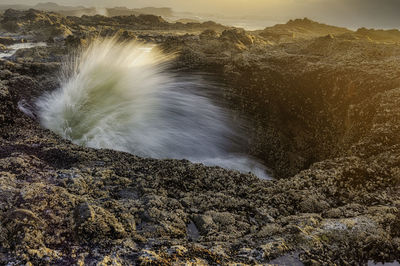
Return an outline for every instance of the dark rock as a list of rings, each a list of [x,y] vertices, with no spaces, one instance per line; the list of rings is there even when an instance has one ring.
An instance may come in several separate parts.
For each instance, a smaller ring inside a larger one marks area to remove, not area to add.
[[[219,37],[218,33],[214,30],[210,29],[208,29],[204,31],[200,34],[200,39],[207,40],[213,39],[217,39]]]
[[[117,239],[125,237],[126,235],[124,227],[112,214],[100,207],[90,205],[86,202],[81,204],[76,207],[74,215],[75,218],[76,230],[79,238],[88,243],[92,243],[107,244],[103,241],[106,239]]]
[[[225,41],[227,41],[231,44],[237,45],[237,47],[246,47],[251,46],[254,42],[254,40],[252,36],[244,31],[245,30],[237,29],[231,29],[223,31],[220,38]]]
[[[24,39],[17,39],[10,37],[0,37],[0,44],[7,46],[12,45],[17,43],[21,43],[24,42]]]
[[[345,28],[328,25],[319,23],[306,18],[303,19],[290,20],[287,24],[280,24],[264,29],[259,35],[265,38],[277,42],[292,42],[297,39],[310,39],[323,36],[330,35],[339,35],[344,34],[352,32]]]
[[[95,217],[95,214],[93,208],[86,202],[77,206],[75,210],[75,221],[78,226],[79,226],[88,221],[93,221]]]

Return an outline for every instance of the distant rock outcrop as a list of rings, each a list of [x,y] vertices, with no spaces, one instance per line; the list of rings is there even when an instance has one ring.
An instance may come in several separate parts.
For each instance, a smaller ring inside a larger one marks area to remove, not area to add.
[[[151,31],[166,30],[183,30],[187,31],[200,32],[206,29],[215,30],[221,32],[228,28],[224,26],[211,21],[200,23],[171,23],[159,16],[144,14],[124,16],[117,16],[111,17],[100,15],[90,16],[84,15],[80,17],[74,16],[70,16],[66,17],[57,13],[41,11],[33,9],[25,10],[19,10],[7,9],[0,19],[0,27],[7,31],[22,35],[32,35],[36,41],[51,41],[64,40],[75,32],[79,32],[80,35],[92,36],[108,36],[116,34],[121,30],[147,30]]]
[[[79,6],[70,6],[60,5],[56,3],[52,2],[45,2],[43,3],[39,3],[33,6],[29,5],[11,5],[13,4],[4,5],[0,4],[0,10],[5,10],[9,9],[22,10],[34,9],[42,11],[55,12],[65,16],[77,16],[88,15],[93,16],[99,14],[112,17],[115,16],[125,16],[145,14],[160,16],[169,17],[173,15],[172,9],[167,7],[163,8],[149,7],[130,9],[126,7],[102,8]]]
[[[379,30],[371,29],[361,28],[356,31],[355,35],[361,37],[368,38],[371,40],[379,42],[383,42],[396,43],[400,42],[400,31],[396,29],[388,30]]]
[[[338,35],[350,32],[352,32],[348,29],[319,23],[306,18],[302,19],[291,20],[285,24],[280,24],[264,29],[259,35],[269,40],[278,41],[292,41],[296,39],[308,39],[323,36],[330,34],[334,35]]]
[[[0,26],[3,28],[12,32],[23,32],[26,34],[31,34],[35,36],[38,40],[47,40],[50,38],[64,38],[72,34],[71,27],[72,22],[66,18],[55,13],[49,13],[36,10],[32,9],[25,11],[19,11],[11,9],[7,9],[4,14],[1,22],[0,20]]]

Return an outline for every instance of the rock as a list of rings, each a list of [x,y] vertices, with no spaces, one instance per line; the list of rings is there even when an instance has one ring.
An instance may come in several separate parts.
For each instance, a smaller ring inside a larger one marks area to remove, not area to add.
[[[18,32],[20,29],[20,25],[17,23],[13,21],[5,21],[7,22],[2,22],[0,25],[0,27],[7,31],[14,33]]]
[[[259,247],[259,249],[263,252],[263,256],[267,258],[271,258],[276,257],[277,254],[287,253],[289,250],[289,248],[283,239],[275,239],[277,240],[273,240],[266,244]]]
[[[71,35],[66,38],[65,43],[66,46],[71,49],[75,49],[81,47],[85,47],[88,43],[86,39],[79,37]]]
[[[328,25],[319,23],[311,20],[307,18],[301,19],[291,20],[285,24],[279,24],[272,27],[268,27],[261,32],[260,35],[265,38],[277,42],[292,42],[297,39],[310,39],[330,35],[339,35],[344,34],[352,32],[345,28]]]
[[[354,35],[360,38],[366,38],[370,40],[378,42],[397,43],[400,41],[400,31],[396,29],[390,30],[375,30],[373,29],[359,28]]]
[[[95,216],[95,214],[93,208],[86,202],[77,206],[75,212],[75,221],[78,226],[79,226],[87,221],[91,221],[94,220]]]
[[[162,259],[158,254],[152,251],[148,250],[143,250],[145,251],[142,251],[138,259],[139,262],[143,265],[147,265],[160,264],[161,266]]]
[[[225,41],[229,42],[230,45],[234,45],[240,50],[245,49],[252,45],[254,41],[253,37],[249,34],[247,34],[244,30],[238,29],[229,29],[231,30],[227,30],[223,31],[220,38]]]
[[[0,100],[2,104],[0,106],[0,131],[5,127],[10,125],[12,124],[14,119],[13,116],[13,112],[15,112],[16,108],[15,109],[16,106],[9,91],[7,86],[0,82]]]
[[[141,14],[143,15],[139,15],[138,18],[142,23],[146,25],[146,24],[151,25],[156,25],[154,26],[165,24],[166,22],[161,16],[147,15]]]
[[[204,31],[199,35],[200,37],[200,39],[205,40],[216,39],[220,36],[218,34],[215,30],[209,29],[208,29]]]
[[[217,225],[214,222],[211,216],[207,215],[196,215],[193,220],[196,226],[199,230],[201,235],[205,235],[217,229]]]
[[[263,226],[257,234],[257,236],[263,238],[267,238],[271,236],[275,235],[282,231],[282,228],[279,226],[275,224],[268,224],[264,226]]]
[[[0,52],[6,52],[8,50],[6,46],[2,44],[0,44]]]
[[[33,34],[37,40],[41,40],[42,41],[47,40],[50,38],[64,38],[71,34],[72,34],[70,27],[72,26],[72,22],[65,18],[60,15],[53,13],[48,13],[32,9],[21,11],[9,9],[4,12],[3,19],[0,23],[1,27],[11,32],[29,32]]]
[[[0,44],[1,44],[5,46],[13,45],[13,44],[25,42],[25,40],[23,39],[17,39],[10,37],[0,37]]]
[[[117,239],[121,238],[125,236],[125,232],[124,228],[113,215],[107,211],[99,207],[95,206],[91,206],[86,202],[77,206],[74,214],[77,233],[80,238],[84,241],[89,243],[102,242],[107,238],[113,239]]]

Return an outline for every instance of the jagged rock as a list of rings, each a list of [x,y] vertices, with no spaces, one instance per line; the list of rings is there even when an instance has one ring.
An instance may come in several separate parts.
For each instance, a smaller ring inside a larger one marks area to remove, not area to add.
[[[254,43],[254,39],[251,35],[246,33],[244,30],[238,29],[229,29],[231,30],[227,30],[223,31],[220,37],[223,41],[227,41],[230,45],[234,45],[240,50],[245,49],[250,46]]]
[[[25,41],[24,39],[17,39],[10,37],[0,37],[0,44],[7,46],[18,43],[26,42]]]
[[[3,21],[0,25],[0,27],[7,31],[14,33],[18,32],[21,29],[19,24],[13,21],[5,21],[5,22]]]
[[[209,29],[208,29],[204,31],[199,35],[200,37],[200,39],[205,40],[216,39],[220,36],[218,34],[215,30]]]
[[[64,38],[72,34],[70,27],[73,23],[60,15],[53,13],[48,13],[32,9],[24,11],[20,11],[9,9],[4,12],[3,19],[0,23],[2,27],[12,32],[18,32],[22,31],[31,33],[39,40],[47,40],[50,38]]]
[[[11,125],[13,121],[13,117],[12,116],[14,110],[15,112],[15,105],[12,100],[12,97],[9,91],[7,86],[2,82],[0,82],[0,100],[2,104],[0,106],[0,130],[1,132],[2,128],[8,125]]]
[[[148,25],[156,26],[166,24],[164,23],[168,23],[160,16],[148,15],[139,15],[138,18],[143,24]]]
[[[377,30],[373,29],[359,28],[354,35],[361,38],[367,38],[374,41],[381,42],[397,43],[400,42],[400,31],[396,29],[390,30]]]
[[[69,48],[75,49],[77,48],[86,46],[88,44],[87,40],[81,37],[71,35],[67,37],[65,41],[65,45]]]
[[[324,24],[319,23],[306,18],[302,19],[291,20],[285,24],[279,24],[272,27],[268,27],[261,32],[259,35],[267,39],[270,39],[277,42],[291,42],[296,39],[309,39],[317,37],[329,35],[330,34],[335,35],[339,35],[352,32],[349,30],[344,28],[332,26]]]
[[[114,215],[103,209],[97,206],[91,206],[86,202],[76,206],[74,215],[77,233],[80,238],[84,241],[90,243],[97,243],[101,244],[106,239],[116,239],[123,238],[126,234],[123,225],[118,222]]]

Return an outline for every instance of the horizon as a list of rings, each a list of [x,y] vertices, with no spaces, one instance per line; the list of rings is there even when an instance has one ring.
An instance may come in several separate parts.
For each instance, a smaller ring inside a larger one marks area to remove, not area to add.
[[[110,2],[103,0],[90,0],[83,3],[76,0],[55,0],[51,1],[29,0],[17,0],[11,1],[7,0],[1,5],[26,5],[33,6],[40,3],[54,3],[65,6],[79,6],[103,8],[123,7],[132,8],[154,7],[159,8],[171,8],[174,12],[179,13],[184,18],[184,13],[192,13],[193,15],[213,17],[218,22],[223,22],[223,19],[235,19],[240,20],[259,21],[260,26],[263,21],[270,22],[264,26],[269,26],[273,24],[284,23],[291,19],[302,18],[306,17],[319,22],[354,29],[365,27],[367,28],[386,29],[400,29],[400,20],[397,15],[400,11],[400,4],[395,0],[385,0],[381,1],[371,0],[296,0],[253,0],[251,4],[247,3],[243,4],[244,0],[221,0],[217,1],[205,0],[201,1],[195,0],[189,2],[182,0],[138,0],[134,1],[122,0],[118,0]]]

